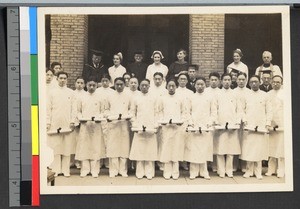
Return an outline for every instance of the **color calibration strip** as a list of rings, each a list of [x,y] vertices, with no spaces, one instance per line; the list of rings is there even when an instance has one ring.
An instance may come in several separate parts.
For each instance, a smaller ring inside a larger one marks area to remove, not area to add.
[[[40,195],[39,172],[39,142],[38,135],[39,137],[38,116],[38,76],[37,43],[37,7],[29,7],[30,31],[30,52],[31,74],[31,121],[32,143],[32,206],[39,206],[40,202]]]

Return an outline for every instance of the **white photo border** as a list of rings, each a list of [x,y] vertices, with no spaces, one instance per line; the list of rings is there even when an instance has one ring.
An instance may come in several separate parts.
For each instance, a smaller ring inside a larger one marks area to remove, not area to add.
[[[293,151],[292,146],[292,114],[291,91],[291,71],[290,38],[290,9],[288,5],[282,6],[224,6],[208,7],[210,6],[200,7],[196,6],[190,7],[185,7],[179,6],[175,7],[125,7],[95,7],[38,7],[38,56],[39,110],[39,128],[40,158],[40,194],[114,194],[137,193],[202,193],[237,192],[264,192],[287,191],[293,191],[293,162],[292,155]],[[285,154],[286,168],[285,183],[249,184],[211,184],[189,185],[150,185],[102,186],[47,186],[47,165],[43,164],[45,158],[46,132],[46,101],[45,97],[46,93],[45,76],[46,57],[45,42],[45,15],[62,14],[112,15],[115,14],[121,15],[158,14],[271,14],[273,13],[281,13],[282,21],[282,54],[284,82],[284,115],[285,129],[284,133],[285,141]]]

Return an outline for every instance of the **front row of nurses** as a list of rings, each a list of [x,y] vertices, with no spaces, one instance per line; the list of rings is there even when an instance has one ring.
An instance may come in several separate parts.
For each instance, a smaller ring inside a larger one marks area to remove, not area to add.
[[[251,131],[251,127],[267,130],[271,127],[283,127],[283,117],[282,76],[274,76],[273,80],[274,88],[269,94],[259,90],[260,80],[259,76],[252,76],[249,80],[250,89],[240,86],[234,90],[230,89],[231,81],[231,74],[225,74],[221,77],[222,87],[212,95],[210,88],[206,90],[206,79],[200,76],[195,82],[196,92],[188,95],[182,84],[177,89],[177,80],[170,79],[166,84],[166,89],[157,86],[162,83],[155,80],[164,79],[160,73],[153,74],[154,86],[150,86],[150,81],[146,78],[139,83],[140,92],[133,94],[130,89],[124,91],[125,85],[124,78],[119,77],[114,80],[114,90],[105,85],[106,80],[110,80],[105,75],[102,79],[103,85],[98,89],[94,78],[88,79],[86,83],[87,92],[82,90],[75,92],[65,86],[68,74],[64,72],[58,72],[57,77],[59,87],[50,90],[47,106],[47,131],[55,130],[59,127],[76,131],[64,133],[48,135],[48,144],[54,151],[54,160],[50,167],[57,175],[61,173],[65,176],[70,176],[69,164],[71,155],[75,153],[75,159],[81,162],[81,169],[80,176],[84,177],[90,173],[94,177],[98,177],[100,170],[100,159],[108,158],[109,166],[109,177],[115,177],[119,174],[127,178],[128,160],[136,161],[136,177],[151,179],[155,176],[155,160],[163,164],[163,178],[168,179],[178,179],[180,174],[179,169],[179,162],[185,161],[189,162],[190,179],[194,179],[199,176],[210,180],[207,163],[213,161],[213,155],[216,155],[218,175],[222,178],[226,176],[233,178],[233,157],[237,155],[246,162],[245,178],[255,175],[258,179],[262,179],[262,160],[267,160],[270,156],[269,169],[266,175],[271,175],[277,171],[277,177],[284,177],[283,131],[266,133],[257,131]],[[188,76],[182,73],[178,78],[179,85]],[[246,74],[240,74],[237,80],[247,80]],[[187,132],[186,127],[199,131]],[[227,126],[238,126],[242,128],[231,129]],[[219,125],[227,128],[212,129]],[[131,128],[136,128],[132,138]],[[249,127],[248,131],[244,131],[244,127]],[[96,117],[100,120],[90,120]],[[74,133],[76,139],[74,144]]]

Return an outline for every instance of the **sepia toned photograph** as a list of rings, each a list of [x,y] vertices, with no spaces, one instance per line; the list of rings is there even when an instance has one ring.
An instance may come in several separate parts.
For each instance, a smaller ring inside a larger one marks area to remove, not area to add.
[[[38,8],[38,47],[40,174],[41,194],[97,194],[128,193],[188,193],[219,192],[262,192],[293,191],[291,84],[289,6],[222,6],[221,7],[59,7]]]

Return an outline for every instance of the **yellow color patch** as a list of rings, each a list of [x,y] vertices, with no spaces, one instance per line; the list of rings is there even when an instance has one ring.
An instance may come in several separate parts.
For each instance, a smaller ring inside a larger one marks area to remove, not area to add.
[[[39,155],[39,140],[38,136],[39,136],[38,117],[38,106],[33,105],[32,107],[31,105],[31,117],[32,141],[32,155]]]

